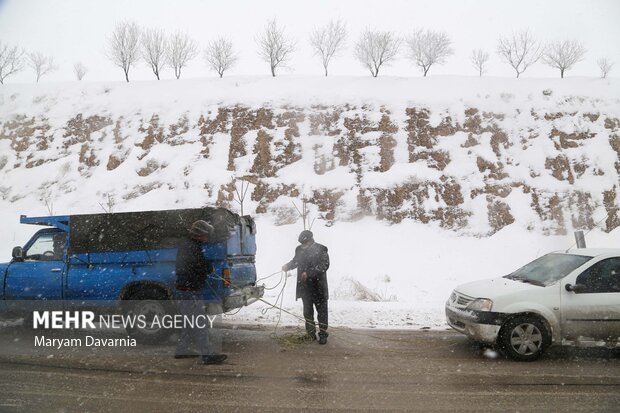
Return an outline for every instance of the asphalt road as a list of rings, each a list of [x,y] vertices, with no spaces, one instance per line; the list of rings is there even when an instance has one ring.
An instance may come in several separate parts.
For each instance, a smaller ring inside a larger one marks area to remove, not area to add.
[[[447,331],[396,331],[350,330],[332,331],[328,344],[322,347],[316,343],[292,343],[272,338],[268,329],[223,329],[222,349],[229,355],[229,363],[218,366],[203,366],[195,359],[176,360],[172,358],[173,344],[118,351],[85,349],[59,350],[45,349],[29,354],[14,349],[22,343],[24,347],[32,337],[16,328],[3,328],[0,332],[0,412],[184,412],[324,411],[399,411],[596,412],[617,412],[620,404],[620,353],[606,349],[586,350],[555,349],[535,363],[518,363],[487,354],[459,334]],[[281,336],[291,330],[279,330]]]

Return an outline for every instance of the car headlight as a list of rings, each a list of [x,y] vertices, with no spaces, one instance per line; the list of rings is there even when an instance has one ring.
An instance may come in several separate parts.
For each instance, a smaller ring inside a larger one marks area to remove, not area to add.
[[[467,307],[468,310],[485,311],[491,311],[493,305],[493,301],[492,300],[483,298],[479,298],[470,303]]]

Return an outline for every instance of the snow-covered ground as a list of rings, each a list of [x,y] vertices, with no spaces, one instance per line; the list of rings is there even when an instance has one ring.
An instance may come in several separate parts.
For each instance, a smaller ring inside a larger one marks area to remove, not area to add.
[[[49,118],[62,117],[75,113],[102,115],[102,110],[110,114],[126,115],[130,113],[158,113],[162,118],[169,114],[172,120],[177,120],[179,114],[188,113],[194,114],[213,104],[222,105],[238,104],[253,106],[266,104],[273,107],[281,105],[333,105],[337,104],[389,106],[425,104],[438,108],[461,108],[473,105],[480,109],[499,112],[524,104],[557,109],[574,106],[584,111],[591,109],[604,112],[611,107],[617,110],[620,103],[620,81],[616,78],[526,78],[447,76],[418,77],[322,76],[284,76],[275,77],[267,76],[237,76],[201,79],[122,82],[80,82],[25,84],[5,84],[0,91],[0,106],[4,115],[12,113],[45,113]],[[586,101],[562,101],[559,97],[585,97]],[[551,96],[542,95],[543,89],[552,92]]]
[[[541,255],[556,250],[564,250],[575,245],[572,234],[564,236],[541,236],[526,230],[510,226],[489,237],[479,238],[459,235],[452,232],[412,222],[390,225],[370,219],[354,223],[343,223],[336,226],[315,228],[315,239],[329,247],[332,264],[328,273],[330,290],[330,323],[341,326],[385,328],[441,328],[445,326],[444,303],[457,285],[473,280],[503,276]],[[259,220],[257,269],[262,276],[271,274],[292,257],[298,228],[293,226],[270,227],[268,222]],[[245,309],[227,320],[249,322],[272,323],[281,315],[283,323],[297,325],[300,321],[273,308],[263,315],[266,305],[259,303]],[[620,228],[608,234],[595,229],[586,236],[589,247],[620,247]],[[301,315],[301,301],[295,303],[295,276],[289,278],[284,293],[283,308]],[[377,302],[361,301],[365,297],[351,281],[357,281],[384,301]],[[280,287],[266,292],[265,299],[274,303]],[[266,286],[273,287],[282,279],[279,274],[264,281]]]
[[[416,178],[440,183],[443,174],[453,177],[462,186],[464,210],[471,214],[466,228],[447,229],[434,220],[426,224],[406,218],[398,224],[367,217],[360,220],[350,219],[358,185],[349,164],[320,175],[314,173],[315,145],[330,140],[327,136],[308,136],[308,121],[300,125],[299,160],[283,166],[263,181],[271,184],[306,185],[305,192],[333,187],[344,192],[335,222],[317,219],[312,227],[317,241],[329,247],[332,265],[328,273],[330,289],[330,321],[333,325],[383,328],[398,327],[444,327],[443,305],[454,286],[472,280],[505,275],[540,255],[574,245],[568,200],[565,206],[566,235],[558,235],[532,211],[531,194],[513,184],[510,196],[499,199],[508,204],[516,221],[490,236],[486,194],[468,195],[486,185],[523,183],[543,194],[560,194],[560,198],[576,188],[591,195],[591,219],[599,225],[605,216],[602,193],[620,185],[614,164],[618,159],[608,142],[613,133],[604,124],[606,117],[620,117],[620,82],[616,79],[526,79],[447,77],[420,78],[320,77],[285,76],[276,78],[236,77],[218,79],[120,83],[87,83],[4,85],[0,90],[0,164],[0,219],[0,261],[9,260],[12,246],[25,243],[35,228],[19,225],[19,214],[46,215],[51,206],[56,214],[100,213],[107,193],[115,193],[115,211],[195,207],[215,202],[220,186],[228,183],[232,174],[247,175],[256,156],[252,151],[258,133],[251,129],[243,138],[248,153],[234,159],[235,172],[228,170],[230,137],[225,133],[214,133],[207,160],[199,154],[203,148],[196,123],[201,115],[215,116],[218,108],[240,105],[252,108],[305,108],[348,105],[359,108],[358,112],[376,122],[386,108],[399,130],[395,134],[395,165],[387,172],[376,172],[378,152],[372,145],[362,150],[363,178],[360,185],[376,188],[390,188]],[[421,161],[408,163],[405,107],[430,108],[430,125],[435,127],[448,115],[463,125],[467,108],[507,115],[497,123],[509,135],[511,145],[492,151],[489,132],[474,134],[480,141],[476,147],[463,147],[468,134],[461,131],[438,138],[437,149],[448,151],[452,161],[442,173]],[[257,216],[258,243],[257,266],[260,278],[275,274],[266,280],[266,300],[274,303],[281,288],[279,268],[292,257],[301,222],[282,225],[272,211]],[[165,141],[144,150],[144,128],[156,114],[165,134],[185,115],[191,127],[179,135],[184,144]],[[68,121],[77,115],[109,117],[112,123],[89,134],[87,140],[69,144]],[[225,318],[233,322],[275,324],[280,314],[261,302]],[[544,158],[560,154],[581,162],[584,172],[574,172],[573,182],[551,176]],[[588,247],[620,247],[620,227],[607,234],[598,227],[587,234]],[[557,149],[548,136],[553,127],[567,134],[592,133],[594,137],[578,141],[577,147]],[[504,163],[509,177],[494,181],[477,169],[476,157]],[[294,300],[295,277],[288,278],[282,301],[284,309],[301,314],[301,303]],[[17,118],[35,120],[19,130],[33,140],[21,153],[16,148],[21,141],[9,124]],[[105,161],[117,152],[126,157],[121,165],[110,171]],[[423,206],[431,212],[447,206],[430,195]],[[136,173],[152,160],[157,169],[146,177]],[[135,187],[162,183],[148,192],[131,195]],[[283,195],[274,204],[284,207],[299,199]],[[284,131],[267,128],[277,143],[284,140]],[[259,202],[248,200],[244,210],[254,215]],[[298,325],[300,321],[282,313],[282,323]],[[376,144],[378,131],[359,135]],[[566,113],[558,119],[545,120],[545,113]],[[599,120],[587,122],[584,115],[602,114]],[[36,145],[42,136],[47,142],[43,148]],[[42,162],[30,168],[25,165],[38,160]],[[99,163],[88,161],[91,152]],[[331,155],[331,142],[323,152]],[[112,129],[122,123],[120,133]],[[320,215],[313,205],[313,217]]]

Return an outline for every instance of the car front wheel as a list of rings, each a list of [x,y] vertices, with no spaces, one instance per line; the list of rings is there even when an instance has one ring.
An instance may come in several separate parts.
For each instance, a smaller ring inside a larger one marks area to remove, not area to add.
[[[509,358],[520,361],[532,361],[538,359],[547,347],[550,341],[550,336],[544,323],[535,317],[527,316],[512,318],[502,327],[502,331],[499,338],[499,346],[503,353]]]

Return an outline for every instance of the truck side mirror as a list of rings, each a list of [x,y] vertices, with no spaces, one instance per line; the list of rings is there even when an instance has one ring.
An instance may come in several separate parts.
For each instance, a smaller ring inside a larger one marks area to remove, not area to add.
[[[23,261],[23,251],[22,247],[18,246],[16,247],[14,247],[12,251],[12,258],[16,261]]]

